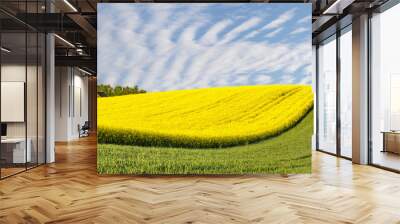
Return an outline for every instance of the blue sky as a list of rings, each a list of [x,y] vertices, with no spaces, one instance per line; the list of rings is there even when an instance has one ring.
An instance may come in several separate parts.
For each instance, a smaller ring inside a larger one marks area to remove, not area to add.
[[[187,89],[220,86],[253,85],[261,84],[294,83],[311,84],[311,4],[267,4],[263,3],[241,4],[143,4],[105,3],[98,6],[98,82],[102,84],[138,86],[148,91],[162,91],[178,89]]]

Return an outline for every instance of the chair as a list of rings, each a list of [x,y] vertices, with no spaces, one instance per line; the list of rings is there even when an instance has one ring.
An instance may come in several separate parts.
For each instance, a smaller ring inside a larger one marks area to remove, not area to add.
[[[85,121],[85,122],[80,128],[79,126],[81,125],[78,125],[79,133],[79,138],[84,137],[90,136],[89,135],[90,125],[89,121]]]

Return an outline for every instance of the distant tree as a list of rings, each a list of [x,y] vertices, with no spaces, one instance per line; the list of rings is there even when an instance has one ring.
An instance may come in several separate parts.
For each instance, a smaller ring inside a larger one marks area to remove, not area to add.
[[[123,88],[120,86],[116,86],[114,89],[114,95],[116,96],[123,95]]]
[[[140,89],[136,84],[134,87],[124,86],[116,85],[118,86],[112,87],[111,85],[99,84],[101,85],[97,85],[97,95],[100,97],[118,96],[122,95],[135,94],[146,93],[146,91],[142,89]]]

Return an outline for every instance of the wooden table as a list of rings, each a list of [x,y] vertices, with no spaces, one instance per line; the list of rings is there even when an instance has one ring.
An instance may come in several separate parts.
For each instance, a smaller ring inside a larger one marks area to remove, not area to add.
[[[382,152],[390,152],[398,154],[400,154],[400,131],[384,131],[380,133],[384,134],[383,135],[383,148]]]

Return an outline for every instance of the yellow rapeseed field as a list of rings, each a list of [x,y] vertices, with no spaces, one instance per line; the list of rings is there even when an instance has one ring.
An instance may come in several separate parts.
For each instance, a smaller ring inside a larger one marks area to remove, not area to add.
[[[313,94],[310,86],[302,85],[257,85],[255,86],[224,87],[171,91],[98,98],[98,138],[100,143],[107,143],[131,145],[187,147],[199,148],[212,147],[223,147],[249,143],[261,140],[278,134],[292,127],[310,111],[313,105]]]

